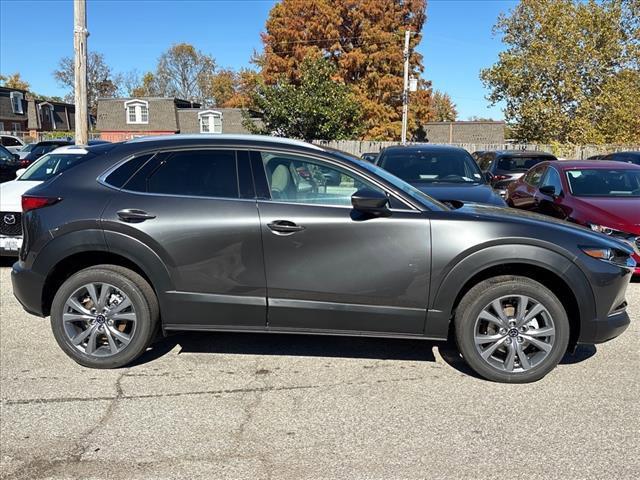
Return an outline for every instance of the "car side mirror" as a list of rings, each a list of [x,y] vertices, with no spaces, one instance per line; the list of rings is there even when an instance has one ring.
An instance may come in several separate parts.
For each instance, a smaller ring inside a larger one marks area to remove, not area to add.
[[[494,176],[491,172],[487,171],[484,174],[486,181],[490,183],[493,180]]]
[[[17,179],[18,178],[26,171],[26,168],[23,168],[16,170],[15,174]]]
[[[364,188],[357,191],[352,195],[351,200],[353,206],[355,210],[375,216],[387,216],[391,215],[389,208],[389,198],[382,192],[365,188]]]
[[[543,194],[548,196],[555,197],[556,193],[555,186],[551,185],[546,185],[541,187],[540,187],[539,191]]]

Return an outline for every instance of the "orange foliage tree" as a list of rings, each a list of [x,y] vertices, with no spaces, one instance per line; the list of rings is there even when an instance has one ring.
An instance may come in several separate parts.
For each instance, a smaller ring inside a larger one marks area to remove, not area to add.
[[[426,18],[426,0],[346,0],[337,2],[333,0],[284,0],[273,7],[266,24],[266,31],[262,35],[265,51],[257,58],[265,83],[272,84],[283,77],[294,83],[300,81],[300,66],[305,58],[325,58],[336,66],[336,79],[350,86],[363,111],[363,138],[395,141],[400,138],[401,126],[403,75],[403,52],[404,30],[414,31],[410,41],[410,74],[417,76],[424,71],[421,55],[414,50],[421,39],[421,30]],[[430,82],[420,80],[419,91],[411,94],[409,125],[410,136],[415,136],[423,123],[431,119],[430,99],[431,95]]]

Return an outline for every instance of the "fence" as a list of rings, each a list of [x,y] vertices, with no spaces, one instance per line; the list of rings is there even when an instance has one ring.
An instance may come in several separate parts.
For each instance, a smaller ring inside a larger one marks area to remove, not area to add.
[[[0,134],[11,135],[21,139],[25,144],[38,142],[46,140],[65,138],[73,139],[75,135],[75,132],[69,131],[43,131],[39,132],[19,131],[1,131]],[[100,132],[91,131],[88,137],[91,140],[100,138]]]
[[[619,151],[640,151],[640,145],[572,145],[554,144],[550,145],[538,144],[517,144],[513,143],[497,144],[467,143],[463,144],[451,144],[465,149],[471,153],[478,151],[507,150],[522,150],[539,151],[551,153],[559,158],[580,160],[588,158],[595,155],[599,155]],[[376,141],[340,140],[336,141],[317,140],[313,143],[323,146],[340,150],[358,156],[368,152],[377,153],[387,146],[399,145],[399,142]]]

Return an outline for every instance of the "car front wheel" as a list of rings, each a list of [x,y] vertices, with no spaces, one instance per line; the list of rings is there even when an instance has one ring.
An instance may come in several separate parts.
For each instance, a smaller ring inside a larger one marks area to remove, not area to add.
[[[483,281],[471,289],[463,298],[456,311],[455,320],[456,341],[465,360],[476,373],[490,380],[508,383],[524,383],[539,380],[556,367],[566,351],[569,338],[569,323],[565,309],[557,297],[543,285],[527,277],[509,276],[500,276]]]
[[[64,352],[79,364],[93,368],[116,368],[128,364],[146,350],[154,334],[158,316],[157,301],[151,287],[141,276],[129,270],[109,265],[101,265],[79,271],[64,282],[55,295],[51,309],[51,324],[55,339]]]

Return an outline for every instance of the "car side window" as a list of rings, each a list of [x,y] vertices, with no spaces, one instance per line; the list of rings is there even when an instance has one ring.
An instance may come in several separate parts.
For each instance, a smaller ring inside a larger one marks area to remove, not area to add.
[[[227,150],[190,150],[164,154],[160,155],[140,169],[125,185],[125,189],[150,193],[176,195],[227,198],[239,198],[238,179],[235,151]]]
[[[547,167],[545,166],[541,166],[533,169],[526,174],[524,181],[531,186],[538,187]]]
[[[131,177],[155,154],[147,154],[132,158],[121,165],[111,172],[104,180],[107,184],[117,188],[122,188]]]
[[[16,139],[12,137],[2,137],[2,145],[5,146],[21,146],[22,144]]]
[[[366,188],[382,192],[382,190],[366,181],[338,168],[323,163],[323,162],[290,155],[260,152],[270,193],[273,200],[291,203],[314,204],[328,206],[351,206],[351,196],[360,189]]]
[[[485,154],[481,157],[480,166],[481,170],[484,171],[488,171],[491,165],[492,160],[492,156],[489,154]]]
[[[549,167],[546,173],[542,182],[541,181],[541,186],[553,186],[555,189],[555,194],[559,195],[563,190],[560,176],[557,170],[553,167]]]

